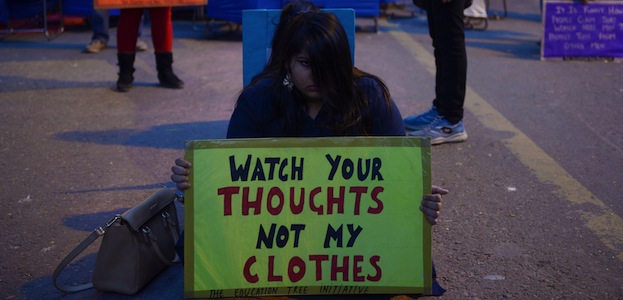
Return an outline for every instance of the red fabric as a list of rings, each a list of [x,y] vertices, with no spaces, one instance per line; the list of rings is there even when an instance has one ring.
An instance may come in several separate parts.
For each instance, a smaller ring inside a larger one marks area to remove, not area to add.
[[[172,11],[171,7],[156,7],[147,9],[150,15],[152,41],[155,52],[172,52],[173,31],[171,16]],[[118,52],[123,53],[131,53],[135,52],[136,43],[141,16],[143,15],[145,8],[131,8],[129,9],[121,9],[119,19],[117,33],[117,42]]]

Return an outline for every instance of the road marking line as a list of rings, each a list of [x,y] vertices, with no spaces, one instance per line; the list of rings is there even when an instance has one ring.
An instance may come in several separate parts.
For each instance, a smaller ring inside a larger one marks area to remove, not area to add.
[[[555,186],[554,194],[576,205],[587,204],[591,206],[577,211],[587,226],[599,239],[602,243],[613,251],[618,259],[623,263],[623,219],[601,201],[585,187],[573,177],[559,164],[534,142],[516,127],[491,105],[467,85],[465,106],[484,126],[492,130],[513,133],[512,137],[502,140],[503,144],[532,172],[541,183]],[[396,25],[383,20],[380,25],[389,29],[388,31],[408,52],[415,60],[424,66],[431,75],[435,75],[434,57],[422,46],[415,41],[410,34],[402,30]]]

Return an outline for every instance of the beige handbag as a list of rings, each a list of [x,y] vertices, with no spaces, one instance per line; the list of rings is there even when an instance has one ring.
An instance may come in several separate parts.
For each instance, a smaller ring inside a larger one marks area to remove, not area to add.
[[[58,289],[67,293],[82,291],[92,287],[101,291],[132,295],[138,292],[168,266],[179,260],[175,251],[175,245],[179,236],[179,227],[175,202],[177,196],[172,189],[161,189],[144,201],[121,215],[117,215],[104,226],[96,229],[82,242],[63,259],[54,272],[52,279],[54,284]],[[92,282],[76,286],[58,284],[58,278],[63,269],[100,236],[104,236],[96,259]]]

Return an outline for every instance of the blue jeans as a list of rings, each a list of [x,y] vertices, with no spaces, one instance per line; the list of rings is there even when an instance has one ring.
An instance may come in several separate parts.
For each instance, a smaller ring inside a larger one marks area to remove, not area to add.
[[[435,62],[436,66],[435,93],[436,97],[433,104],[441,115],[448,121],[454,124],[463,119],[463,107],[465,98],[467,67],[467,58],[465,46],[464,17],[464,12],[465,0],[454,0],[448,3],[443,3],[438,0],[432,0],[430,8],[427,13],[428,18],[429,32],[433,42]]]
[[[108,44],[109,38],[110,37],[109,32],[109,10],[94,10],[93,13],[91,22],[92,24],[92,32],[93,30],[92,40],[96,39],[100,41],[104,44]],[[138,37],[140,38],[142,34],[142,29],[144,25],[144,15],[141,19],[140,25],[138,29]]]

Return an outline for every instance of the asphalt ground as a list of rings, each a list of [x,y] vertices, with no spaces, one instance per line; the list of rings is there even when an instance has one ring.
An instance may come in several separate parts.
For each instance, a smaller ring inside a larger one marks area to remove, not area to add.
[[[538,0],[508,1],[509,17],[490,21],[487,30],[466,32],[469,64],[465,124],[470,138],[465,143],[440,145],[433,148],[433,182],[449,189],[440,223],[433,231],[433,255],[441,284],[448,290],[443,299],[623,299],[623,133],[621,117],[623,113],[623,64],[600,61],[540,61],[539,46],[541,27]],[[42,34],[15,34],[0,39],[0,165],[2,169],[0,214],[0,298],[6,299],[182,299],[182,265],[167,270],[135,298],[90,291],[67,296],[56,290],[51,282],[52,272],[61,259],[93,230],[117,214],[133,206],[162,186],[172,187],[169,178],[172,160],[183,155],[184,140],[223,138],[236,97],[242,87],[241,32],[210,26],[206,38],[206,24],[177,19],[174,23],[174,71],[187,84],[182,91],[158,87],[153,52],[137,53],[135,86],[128,94],[114,91],[117,70],[114,38],[109,49],[97,54],[81,53],[91,34],[88,30],[69,30],[49,42]],[[434,63],[424,15],[397,10],[395,18],[381,18],[379,33],[370,30],[371,19],[357,19],[355,65],[384,79],[404,117],[428,110],[434,95]],[[97,246],[93,246],[63,277],[66,283],[88,281]],[[492,1],[492,11],[501,12],[501,1]]]

